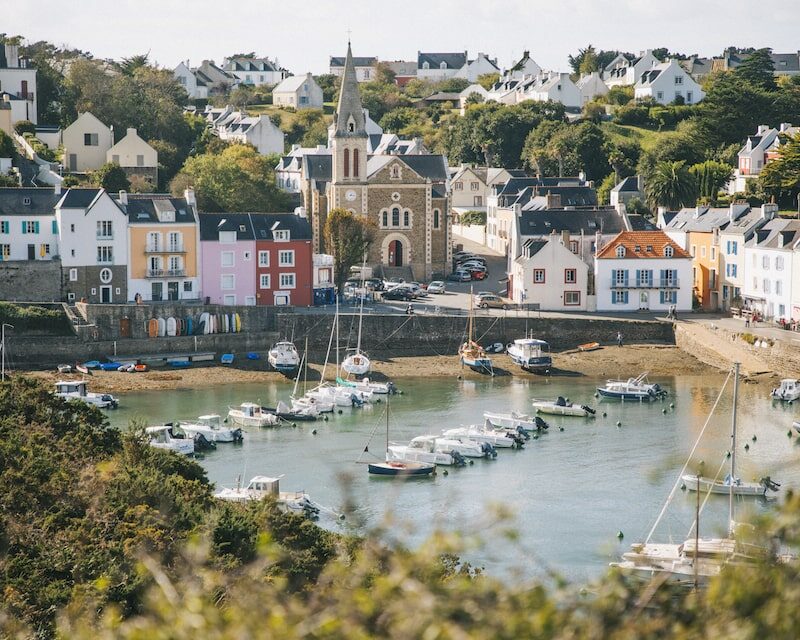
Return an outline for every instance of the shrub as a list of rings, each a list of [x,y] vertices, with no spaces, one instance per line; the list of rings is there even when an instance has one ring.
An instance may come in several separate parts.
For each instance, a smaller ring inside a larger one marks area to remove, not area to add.
[[[650,109],[646,106],[634,104],[628,104],[617,109],[614,115],[614,122],[618,124],[641,126],[645,126],[652,124],[650,118]]]
[[[18,135],[24,135],[25,133],[29,133],[34,136],[36,132],[36,127],[31,121],[27,120],[21,120],[14,124],[14,129]]]
[[[477,226],[486,225],[487,215],[485,211],[478,211],[470,210],[461,215],[460,222],[463,226],[470,226],[474,225]]]
[[[69,335],[71,330],[64,312],[33,305],[29,306],[4,302],[0,302],[0,323],[7,323],[13,325],[15,332],[21,333],[34,331],[51,333],[59,335]]]

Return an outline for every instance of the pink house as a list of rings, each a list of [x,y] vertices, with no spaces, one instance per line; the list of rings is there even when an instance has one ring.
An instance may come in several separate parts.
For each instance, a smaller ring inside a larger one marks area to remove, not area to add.
[[[209,299],[210,304],[239,305],[256,305],[256,244],[252,219],[249,214],[237,213],[233,214],[200,214],[200,227],[202,266],[202,296]]]

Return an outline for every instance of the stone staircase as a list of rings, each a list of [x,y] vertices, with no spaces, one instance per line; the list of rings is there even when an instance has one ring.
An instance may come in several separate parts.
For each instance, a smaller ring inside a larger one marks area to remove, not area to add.
[[[410,266],[397,267],[381,266],[381,274],[383,279],[386,280],[393,278],[400,278],[407,282],[410,282],[415,280],[413,272]]]

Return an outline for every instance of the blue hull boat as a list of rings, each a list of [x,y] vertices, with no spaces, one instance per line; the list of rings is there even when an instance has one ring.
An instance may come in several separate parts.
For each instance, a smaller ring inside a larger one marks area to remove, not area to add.
[[[374,475],[402,477],[419,476],[428,476],[435,473],[435,465],[430,463],[402,462],[392,462],[368,463],[368,469],[369,473]]]
[[[631,378],[626,381],[620,380],[607,380],[606,386],[596,388],[601,397],[613,399],[623,400],[650,401],[663,398],[667,395],[667,391],[663,389],[656,383],[649,383],[646,377],[648,373],[644,373],[636,378]]]
[[[461,361],[463,365],[467,366],[473,370],[480,373],[491,373],[493,372],[491,359],[487,358],[472,358],[462,357]]]

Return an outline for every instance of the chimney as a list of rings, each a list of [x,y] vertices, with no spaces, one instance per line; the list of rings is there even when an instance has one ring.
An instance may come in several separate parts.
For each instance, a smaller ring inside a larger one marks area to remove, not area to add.
[[[555,194],[548,192],[546,195],[546,204],[548,209],[557,208],[561,207],[561,194]]]
[[[781,123],[780,126],[780,132],[784,132],[790,129],[792,125],[789,123]]]
[[[777,204],[771,203],[764,203],[760,209],[761,213],[760,217],[763,219],[770,220],[774,217],[778,210]]]
[[[129,128],[131,127],[127,128],[127,134],[125,135],[132,136],[136,136],[137,134],[137,129],[135,128]]]
[[[307,216],[305,207],[301,206],[300,207],[296,207],[294,210],[295,215],[296,215],[301,218],[306,218]]]
[[[570,238],[570,234],[568,230],[562,230],[561,235],[561,242],[565,247],[569,247]]]
[[[762,135],[768,131],[769,129],[769,125],[758,125],[757,135]]]
[[[586,175],[584,171],[580,171],[578,177],[580,182],[583,183],[586,181]]]
[[[778,248],[783,248],[785,240],[783,232],[779,232],[778,235],[777,240],[778,244]]]
[[[124,190],[120,190],[119,193],[119,203],[124,206],[128,206],[128,195],[126,191]]]
[[[196,207],[196,200],[195,193],[193,187],[189,186],[184,192],[184,197],[188,205],[192,207]]]
[[[14,44],[5,44],[5,53],[7,68],[19,68],[20,64],[19,60],[18,45]]]
[[[54,185],[54,194],[56,195],[60,195],[62,191],[62,185],[60,181],[56,181]]]

